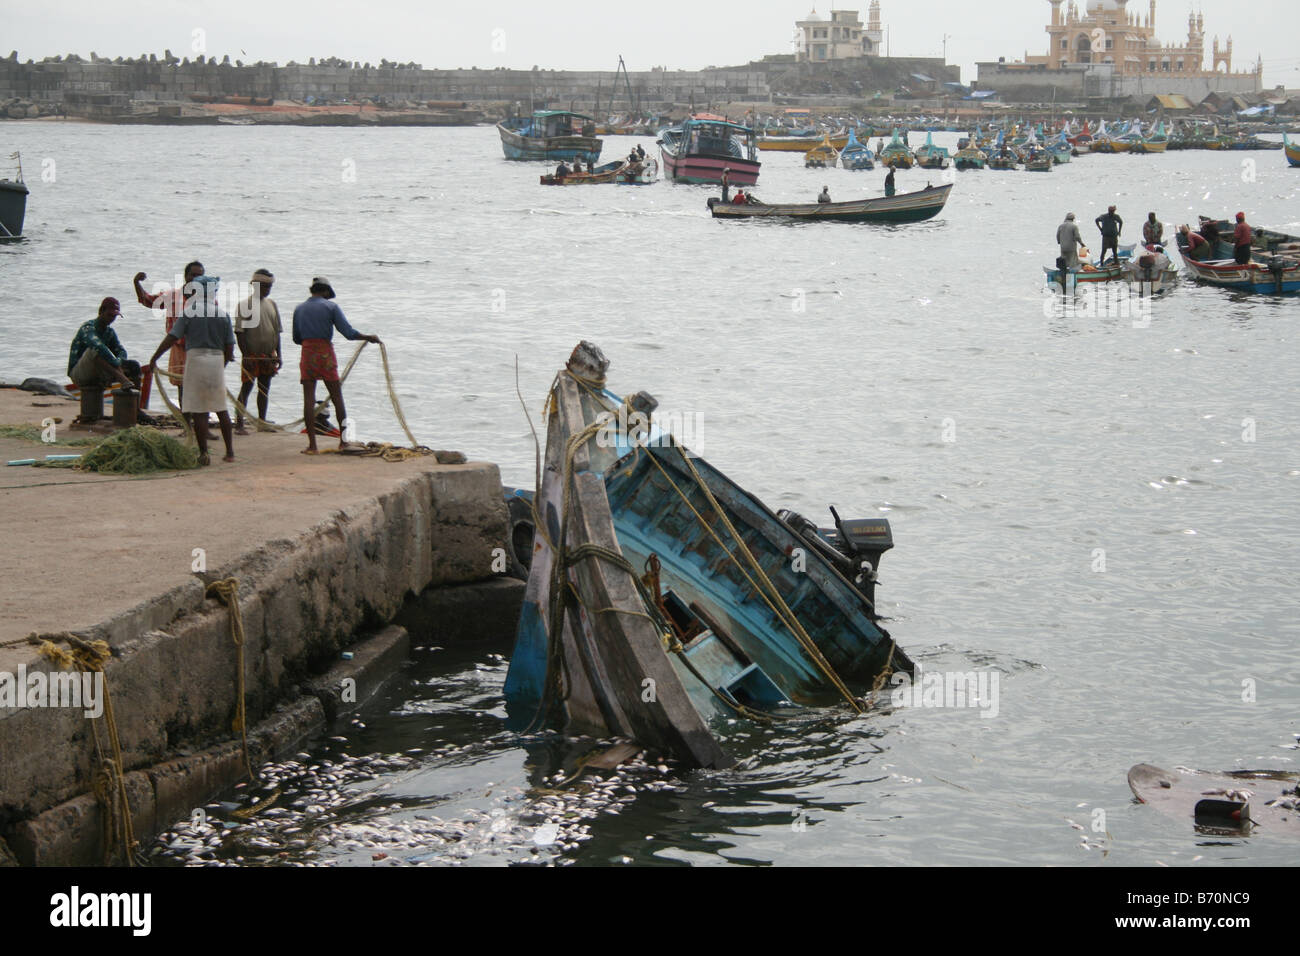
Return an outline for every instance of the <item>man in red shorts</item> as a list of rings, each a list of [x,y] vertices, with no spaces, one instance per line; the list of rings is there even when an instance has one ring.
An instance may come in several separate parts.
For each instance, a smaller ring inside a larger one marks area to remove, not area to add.
[[[301,346],[300,373],[304,398],[304,414],[308,443],[305,454],[317,454],[315,415],[316,381],[324,382],[333,405],[342,432],[346,418],[337,361],[331,342],[335,328],[348,340],[363,340],[376,344],[380,342],[379,336],[360,333],[351,326],[340,307],[333,301],[335,293],[328,278],[314,277],[310,286],[311,297],[295,308],[292,324],[292,340]],[[340,450],[347,447],[346,439],[340,434]]]

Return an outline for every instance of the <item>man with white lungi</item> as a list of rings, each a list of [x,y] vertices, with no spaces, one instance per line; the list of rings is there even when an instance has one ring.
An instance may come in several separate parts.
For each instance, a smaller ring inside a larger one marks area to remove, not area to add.
[[[200,465],[210,465],[208,451],[208,412],[217,412],[226,451],[224,461],[233,462],[233,426],[228,412],[224,371],[225,365],[234,360],[235,336],[230,318],[216,305],[216,291],[219,280],[215,277],[199,276],[187,284],[185,307],[151,358],[150,366],[155,367],[159,358],[179,340],[185,340],[185,385],[181,409],[193,425],[198,443]]]

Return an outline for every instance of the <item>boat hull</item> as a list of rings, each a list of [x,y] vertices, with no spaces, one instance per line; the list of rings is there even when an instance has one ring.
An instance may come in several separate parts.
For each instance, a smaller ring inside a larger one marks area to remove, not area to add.
[[[889,197],[834,203],[788,204],[745,204],[723,203],[715,199],[708,201],[712,216],[719,219],[768,219],[798,221],[823,221],[889,223],[901,223],[921,221],[932,218],[940,212],[947,201],[952,185],[948,184]]]
[[[599,138],[577,135],[546,137],[525,136],[499,123],[497,127],[506,160],[523,161],[563,161],[568,162],[580,159],[584,162],[595,163],[599,158],[603,143]]]
[[[1256,231],[1257,240],[1262,239],[1267,244],[1267,249],[1253,248],[1251,262],[1241,265],[1231,258],[1197,259],[1189,255],[1187,241],[1181,233],[1177,234],[1178,249],[1189,273],[1202,282],[1245,293],[1282,295],[1300,293],[1300,238],[1262,228]],[[1221,254],[1229,248],[1221,239],[1217,252]],[[1227,235],[1227,224],[1223,223],[1220,228],[1220,235]]]
[[[1300,167],[1300,145],[1293,143],[1286,139],[1284,142],[1284,149],[1286,158],[1291,167]]]
[[[0,183],[0,241],[13,240],[21,238],[25,219],[25,208],[29,190],[24,183],[3,179]]]
[[[757,183],[761,163],[737,157],[706,154],[695,154],[678,157],[661,144],[661,153],[665,178],[678,183],[721,184],[723,169],[729,169],[729,183],[733,186],[751,186]]]
[[[780,151],[805,152],[818,145],[823,141],[815,136],[791,136],[779,137],[760,137],[757,141],[758,149],[768,151]],[[836,150],[842,149],[848,142],[849,137],[847,135],[829,137],[830,145]]]

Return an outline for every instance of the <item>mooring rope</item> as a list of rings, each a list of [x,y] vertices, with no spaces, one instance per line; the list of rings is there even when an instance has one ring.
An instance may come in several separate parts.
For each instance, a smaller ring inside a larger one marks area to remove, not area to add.
[[[102,842],[106,866],[110,863],[113,845],[120,843],[127,867],[135,865],[136,844],[130,806],[124,778],[120,739],[104,667],[111,658],[111,649],[105,640],[86,641],[71,632],[43,635],[28,635],[27,642],[38,645],[37,652],[62,668],[75,667],[82,672],[100,674],[104,702],[103,719],[112,756],[106,758],[97,723],[91,722],[92,733],[99,761],[93,784],[93,791],[101,805],[102,821]],[[69,645],[70,651],[59,647],[55,641],[61,641]]]

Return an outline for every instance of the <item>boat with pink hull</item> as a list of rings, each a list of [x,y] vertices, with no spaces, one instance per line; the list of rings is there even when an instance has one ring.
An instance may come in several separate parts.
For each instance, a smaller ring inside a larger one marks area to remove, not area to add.
[[[729,170],[728,181],[732,186],[750,186],[756,183],[761,163],[757,160],[757,138],[753,129],[710,114],[694,114],[677,126],[663,130],[658,141],[661,150],[665,178],[674,182],[717,184],[721,182],[724,169]]]

